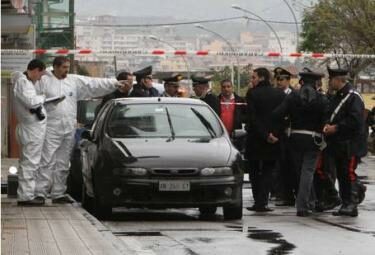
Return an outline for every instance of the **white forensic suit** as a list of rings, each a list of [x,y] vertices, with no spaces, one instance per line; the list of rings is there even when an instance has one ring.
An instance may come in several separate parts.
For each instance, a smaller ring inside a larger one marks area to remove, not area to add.
[[[27,79],[26,75],[20,72],[14,72],[12,75],[12,83],[15,85],[13,89],[15,101],[15,111],[18,122],[16,129],[16,134],[17,140],[20,145],[20,153],[19,164],[18,181],[19,183],[17,192],[19,201],[28,201],[34,199],[36,196],[36,191],[38,188],[38,184],[36,180],[41,160],[42,149],[46,131],[46,119],[40,121],[36,115],[36,114],[31,113],[29,109],[34,109],[40,106],[42,107],[42,113],[46,116],[46,112],[43,106],[45,100],[45,96],[37,94],[35,86],[31,81]]]
[[[48,116],[45,142],[43,147],[40,174],[38,181],[38,186],[37,195],[45,197],[50,193],[52,199],[56,199],[64,196],[67,188],[66,183],[69,174],[70,158],[74,144],[74,137],[77,120],[77,101],[94,97],[102,96],[110,93],[116,90],[118,82],[116,79],[94,78],[71,74],[68,74],[66,78],[62,79],[58,79],[51,72],[47,72],[43,77],[39,84],[38,90],[40,94],[44,94],[47,98],[65,95],[65,99],[59,103],[46,105],[47,114]]]

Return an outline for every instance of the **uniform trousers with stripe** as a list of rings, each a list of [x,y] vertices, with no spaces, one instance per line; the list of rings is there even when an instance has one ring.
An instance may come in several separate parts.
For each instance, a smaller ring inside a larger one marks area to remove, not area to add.
[[[329,151],[330,155],[333,159],[336,169],[337,177],[339,184],[339,193],[344,205],[346,204],[356,203],[355,198],[351,195],[356,192],[354,191],[356,184],[357,180],[357,176],[355,172],[358,164],[358,158],[343,146],[337,145],[333,145],[335,146],[330,146]]]

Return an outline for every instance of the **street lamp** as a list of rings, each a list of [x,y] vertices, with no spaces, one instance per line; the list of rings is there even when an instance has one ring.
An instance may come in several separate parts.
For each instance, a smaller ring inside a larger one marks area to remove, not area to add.
[[[235,54],[235,51],[233,46],[232,45],[225,37],[218,33],[214,31],[207,28],[200,24],[195,24],[195,27],[213,34],[222,39],[229,47],[234,54]],[[237,92],[239,95],[240,91],[240,67],[239,60],[237,55],[234,55],[236,59],[237,63]]]
[[[298,52],[299,48],[299,31],[298,24],[295,13],[290,5],[287,0],[283,0],[292,14],[293,18],[295,22],[296,30],[296,52]]]
[[[149,38],[150,39],[157,41],[158,41],[167,45],[175,50],[177,50],[177,48],[172,45],[172,44],[157,37],[153,35],[150,35]],[[187,79],[190,80],[190,68],[188,62],[185,57],[184,55],[180,55],[184,62],[187,70]]]
[[[254,16],[256,17],[265,23],[271,31],[272,31],[276,38],[279,45],[280,51],[281,54],[282,52],[282,47],[279,36],[278,35],[271,25],[265,20],[260,16],[255,13],[243,8],[238,5],[234,4],[231,5],[231,6],[233,9],[240,10],[244,12]],[[246,16],[243,18],[247,18]]]

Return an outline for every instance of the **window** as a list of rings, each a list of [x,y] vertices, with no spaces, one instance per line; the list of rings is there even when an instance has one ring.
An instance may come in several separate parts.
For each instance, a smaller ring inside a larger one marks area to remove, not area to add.
[[[167,138],[171,137],[180,138],[212,138],[221,136],[223,131],[217,118],[207,106],[186,105],[178,104],[144,104],[124,105],[122,104],[115,107],[108,122],[108,134],[112,137],[137,138]]]

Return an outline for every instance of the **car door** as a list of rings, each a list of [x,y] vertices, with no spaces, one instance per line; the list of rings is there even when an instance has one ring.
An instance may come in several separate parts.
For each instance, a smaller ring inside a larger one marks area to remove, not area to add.
[[[92,180],[92,171],[91,171],[97,157],[98,146],[98,142],[102,133],[103,124],[106,116],[110,109],[112,104],[106,104],[102,110],[99,113],[96,119],[93,124],[92,129],[90,132],[91,140],[83,139],[80,146],[81,148],[82,173],[83,177],[83,181],[85,186],[86,194],[91,197],[94,197],[94,194]]]

